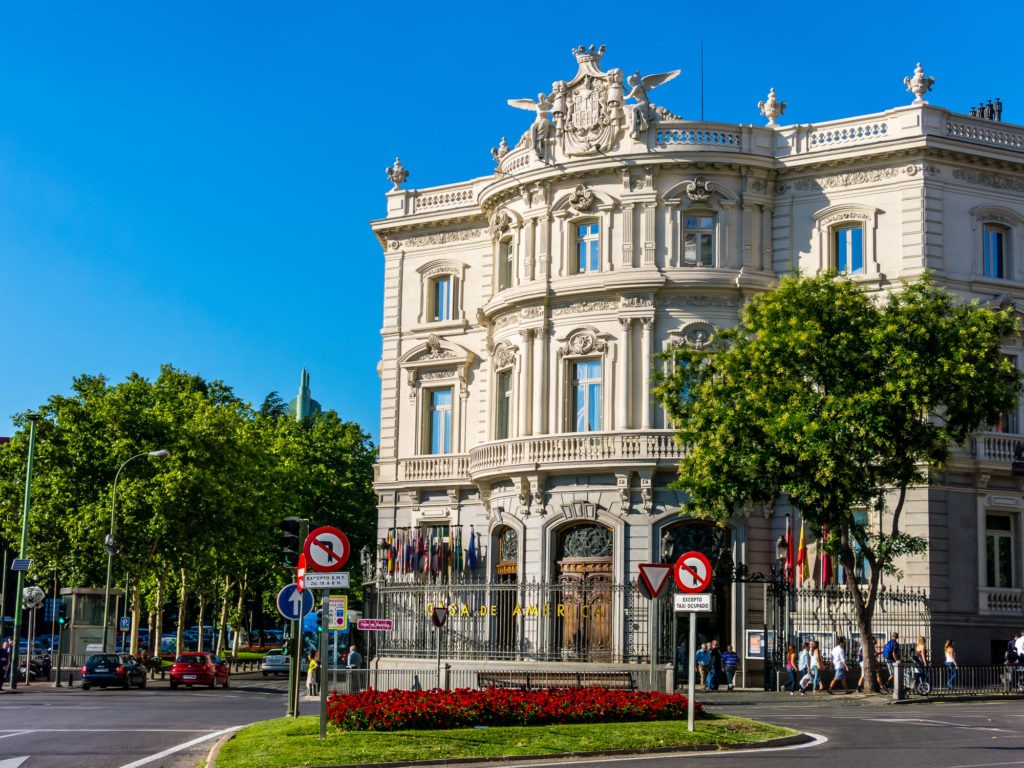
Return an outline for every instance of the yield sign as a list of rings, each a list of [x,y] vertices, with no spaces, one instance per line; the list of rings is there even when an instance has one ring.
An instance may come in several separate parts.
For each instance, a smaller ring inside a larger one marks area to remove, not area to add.
[[[448,614],[448,608],[443,606],[436,606],[432,608],[431,620],[434,625],[439,628],[443,627],[446,621]]]
[[[642,563],[638,565],[640,577],[638,584],[639,591],[647,597],[654,599],[659,597],[667,585],[673,572],[672,564],[654,563]]]
[[[675,581],[681,591],[687,593],[701,593],[707,588],[713,575],[711,565],[706,556],[699,552],[693,551],[683,554],[677,561],[674,568]]]
[[[350,551],[350,546],[346,535],[336,528],[329,526],[321,526],[309,533],[304,544],[304,551],[307,561],[307,567],[318,572],[333,572],[341,569],[349,559]]]

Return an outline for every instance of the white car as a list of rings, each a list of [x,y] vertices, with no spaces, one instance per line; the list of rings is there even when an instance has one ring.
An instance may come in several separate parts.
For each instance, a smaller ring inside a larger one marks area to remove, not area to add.
[[[268,652],[264,658],[261,668],[261,672],[264,677],[274,674],[283,674],[287,675],[289,671],[291,656],[286,653],[285,649],[276,649]],[[308,670],[309,662],[307,658],[303,657],[300,664],[300,670],[303,674]]]

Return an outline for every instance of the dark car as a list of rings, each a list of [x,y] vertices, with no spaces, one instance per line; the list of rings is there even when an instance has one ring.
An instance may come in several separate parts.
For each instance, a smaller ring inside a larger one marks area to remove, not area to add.
[[[98,653],[89,657],[82,668],[82,675],[81,686],[84,691],[93,686],[104,688],[111,686],[118,686],[126,689],[133,685],[145,689],[147,680],[146,671],[142,664],[134,657],[126,653]]]
[[[215,654],[206,652],[188,652],[178,655],[170,670],[170,687],[175,690],[180,684],[190,688],[194,685],[205,685],[212,689],[218,682],[225,688],[229,687],[230,672],[227,664]]]

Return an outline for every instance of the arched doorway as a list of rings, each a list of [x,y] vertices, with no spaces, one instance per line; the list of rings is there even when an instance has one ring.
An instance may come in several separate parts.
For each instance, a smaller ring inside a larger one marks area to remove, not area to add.
[[[497,607],[493,638],[498,658],[513,658],[518,648],[518,633],[514,610],[517,600],[516,586],[518,582],[519,538],[517,531],[509,527],[501,527],[495,531],[494,540],[498,554],[495,565],[495,580],[496,587],[494,597]]]
[[[706,556],[716,570],[723,561],[732,561],[726,556],[730,549],[731,537],[728,529],[703,520],[683,520],[663,528],[660,537],[661,562],[674,564],[683,553],[697,551]],[[713,608],[711,612],[698,614],[697,627],[697,644],[717,639],[721,647],[731,643],[739,647],[739,638],[731,638],[729,582],[714,577],[708,590],[713,596]],[[674,612],[668,617],[663,616],[662,626],[666,634],[658,646],[663,649],[671,649],[677,669],[677,680],[689,669],[695,650],[686,647],[689,629],[688,618],[675,616]],[[673,660],[668,652],[662,651],[659,662],[667,662]]]
[[[555,612],[555,635],[558,639],[561,658],[567,660],[595,662],[607,662],[612,660],[612,641],[611,598],[613,540],[611,529],[598,523],[580,523],[563,529],[558,533],[556,562],[560,593]]]

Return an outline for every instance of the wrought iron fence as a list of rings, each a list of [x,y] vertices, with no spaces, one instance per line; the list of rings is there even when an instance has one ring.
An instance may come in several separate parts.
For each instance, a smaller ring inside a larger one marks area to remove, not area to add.
[[[504,583],[465,580],[439,583],[407,581],[380,581],[365,585],[365,615],[394,621],[391,632],[369,633],[365,640],[370,656],[499,661],[646,664],[651,663],[651,601],[638,594],[635,582],[621,583],[573,578],[552,582]],[[778,667],[787,644],[815,638],[826,654],[840,635],[848,639],[847,654],[855,661],[859,645],[859,625],[853,598],[843,586],[824,589],[797,589],[771,583],[742,583],[742,614],[738,631],[759,634],[764,630],[765,686],[772,667]],[[908,659],[918,636],[930,637],[930,613],[923,593],[909,590],[881,590],[871,626],[880,647],[893,631],[898,631]],[[673,603],[670,596],[656,602],[661,615],[655,651],[656,664],[678,662],[680,674],[687,663],[677,657],[677,647],[683,638],[673,637]],[[431,625],[431,613],[434,606],[446,606],[449,616],[442,630]],[[745,637],[718,638],[740,646]]]
[[[444,658],[535,661],[540,662],[563,661],[597,663],[639,663],[649,660],[648,601],[637,594],[635,583],[617,584],[597,580],[565,579],[550,583],[492,583],[472,582],[376,584],[366,590],[367,614],[394,621],[394,630],[367,638],[375,655],[416,658],[438,655]],[[435,605],[448,608],[444,628],[433,627],[431,617]]]

